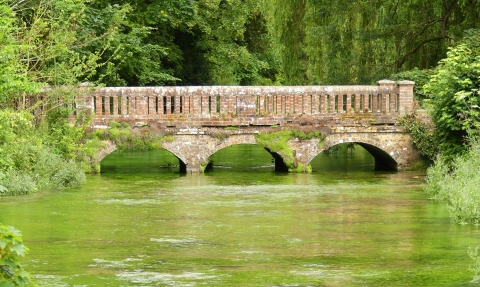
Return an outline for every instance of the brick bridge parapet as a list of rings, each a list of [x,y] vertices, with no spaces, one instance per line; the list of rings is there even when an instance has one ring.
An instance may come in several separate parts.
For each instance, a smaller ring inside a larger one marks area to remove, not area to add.
[[[382,164],[401,169],[408,168],[418,155],[411,141],[410,135],[401,127],[396,125],[397,118],[413,112],[413,82],[382,80],[371,86],[305,86],[283,87],[222,86],[198,87],[131,87],[101,88],[91,93],[76,97],[76,110],[87,110],[94,115],[93,128],[108,128],[110,121],[127,122],[134,127],[147,127],[159,134],[170,134],[175,139],[163,142],[162,147],[174,154],[179,160],[183,170],[189,172],[200,172],[210,156],[222,148],[238,144],[257,144],[256,134],[288,129],[312,131],[320,130],[325,137],[305,140],[292,138],[288,143],[295,152],[295,162],[307,166],[314,157],[324,150],[336,144],[350,142],[360,144],[374,156],[378,166]],[[99,159],[115,149],[114,144],[110,143]],[[278,159],[287,157],[280,151],[270,151]],[[237,130],[228,130],[227,127],[235,127]]]

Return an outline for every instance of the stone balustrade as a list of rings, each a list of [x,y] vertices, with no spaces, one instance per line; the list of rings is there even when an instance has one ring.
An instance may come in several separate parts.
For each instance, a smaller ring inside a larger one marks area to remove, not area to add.
[[[101,88],[89,94],[77,96],[76,103],[77,109],[88,109],[94,114],[96,119],[105,122],[124,119],[147,120],[171,120],[180,118],[184,120],[207,119],[215,120],[226,116],[238,118],[278,118],[301,115],[328,116],[343,114],[357,114],[402,116],[412,111],[413,107],[413,82],[407,81],[396,82],[387,80],[381,80],[376,85],[328,86],[196,86],[174,87],[111,87]]]

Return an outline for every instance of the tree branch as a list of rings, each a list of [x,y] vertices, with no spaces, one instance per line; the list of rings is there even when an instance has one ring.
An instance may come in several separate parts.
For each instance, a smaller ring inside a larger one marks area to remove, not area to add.
[[[421,48],[426,44],[431,42],[440,41],[444,39],[449,37],[447,34],[448,25],[448,21],[455,7],[458,3],[458,0],[453,0],[441,20],[442,26],[441,24],[440,36],[430,38],[423,41],[418,44],[411,50],[405,54],[402,58],[398,60],[396,66],[396,70],[399,70],[400,68],[410,56],[414,54]],[[440,22],[440,19],[429,22],[417,36],[423,34],[428,26],[432,25],[431,24]]]

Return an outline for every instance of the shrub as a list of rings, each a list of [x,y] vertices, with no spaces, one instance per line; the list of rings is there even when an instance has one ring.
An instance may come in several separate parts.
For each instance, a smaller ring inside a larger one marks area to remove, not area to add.
[[[0,175],[0,185],[3,186],[3,191],[4,192],[0,191],[0,195],[19,195],[26,194],[37,191],[37,186],[32,176],[26,173],[12,170],[9,171],[5,172]]]
[[[478,91],[480,84],[480,31],[476,30],[468,30],[463,40],[456,46],[450,49],[445,59],[441,60],[430,80],[424,87],[425,91],[430,98],[431,115],[436,127],[437,132],[440,140],[438,145],[443,155],[451,158],[466,151],[468,147],[469,135],[476,135],[479,131],[478,126],[480,126],[480,97]]]
[[[0,152],[0,195],[18,195],[36,191],[42,188],[49,188],[68,187],[81,184],[85,181],[85,175],[79,164],[72,160],[66,160],[65,157],[74,157],[73,154],[78,153],[81,149],[67,149],[71,152],[63,152],[61,148],[58,148],[64,144],[57,145],[52,148],[42,141],[50,136],[40,133],[46,130],[35,130],[31,122],[32,118],[29,114],[21,112],[16,112],[9,110],[1,110],[0,115]],[[72,139],[67,139],[68,132],[63,134],[61,142],[68,143],[64,146],[74,147]]]
[[[420,118],[415,114],[409,114],[399,119],[397,123],[405,128],[409,132],[412,137],[412,141],[417,148],[420,154],[421,155],[428,158],[430,160],[434,160],[439,152],[438,142],[439,138],[436,132],[433,123],[422,122]]]
[[[477,171],[480,170],[480,143],[476,140],[470,150],[464,155],[457,156],[450,166],[443,157],[438,157],[434,166],[429,169],[427,173],[427,186],[426,190],[435,198],[443,199],[447,201],[451,217],[454,222],[465,224],[469,223],[474,224],[480,224],[480,188],[480,178]]]

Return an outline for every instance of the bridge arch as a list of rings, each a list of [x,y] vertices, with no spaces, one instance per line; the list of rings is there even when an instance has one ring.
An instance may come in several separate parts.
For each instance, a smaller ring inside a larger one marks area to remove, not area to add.
[[[100,164],[102,160],[110,154],[118,150],[117,145],[113,141],[109,140],[105,140],[101,142],[103,145],[97,152],[94,156],[89,158],[92,172],[96,173],[100,172]],[[166,150],[172,154],[178,159],[180,168],[180,172],[186,172],[186,164],[188,162],[183,154],[175,151],[175,150],[168,147],[169,146],[165,147],[161,146]]]
[[[409,134],[399,130],[380,131],[367,129],[367,131],[350,130],[334,131],[323,139],[315,138],[307,140],[293,139],[288,142],[293,151],[294,162],[302,166],[308,166],[313,159],[326,149],[341,143],[356,143],[363,147],[374,157],[376,167],[393,170],[409,168],[412,162],[418,155],[414,147]],[[221,136],[196,133],[198,134],[175,134],[172,140],[162,142],[162,148],[174,155],[179,160],[180,172],[202,172],[210,157],[220,150],[233,145],[246,144],[257,145],[256,133],[243,133]],[[91,158],[92,171],[100,172],[100,162],[103,158],[117,149],[115,142],[105,141],[103,146],[97,155]],[[265,148],[275,159],[275,171],[289,171],[283,155]]]
[[[210,157],[217,152],[225,148],[236,145],[244,144],[257,145],[257,142],[255,134],[246,134],[242,135],[232,135],[225,139],[215,146],[210,150],[207,158]],[[283,159],[281,155],[268,149],[269,148],[263,148],[274,158],[275,164],[275,171],[283,172],[287,172],[288,168]]]
[[[399,149],[398,144],[387,136],[360,133],[358,134],[334,134],[328,135],[325,139],[324,149],[320,150],[309,159],[308,164],[321,152],[333,146],[344,143],[354,143],[358,144],[370,153],[374,158],[376,168],[391,170],[396,170],[400,167],[402,167],[406,164],[404,161],[407,156],[406,154],[412,152],[408,149],[404,148]]]
[[[177,159],[179,163],[180,171],[182,173],[186,173],[187,171],[187,166],[189,162],[183,153],[179,152],[179,150],[176,150],[170,146],[166,145],[162,145],[162,148],[168,151],[174,155]]]

